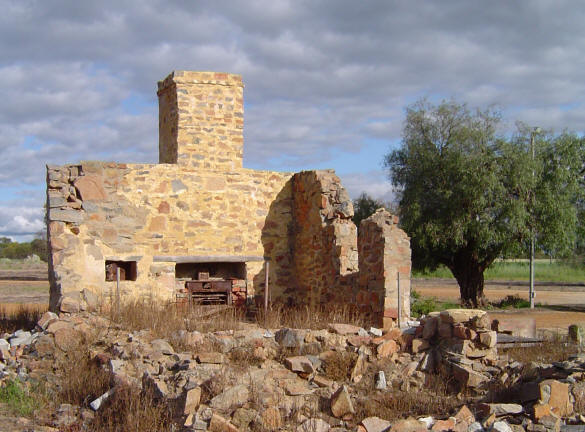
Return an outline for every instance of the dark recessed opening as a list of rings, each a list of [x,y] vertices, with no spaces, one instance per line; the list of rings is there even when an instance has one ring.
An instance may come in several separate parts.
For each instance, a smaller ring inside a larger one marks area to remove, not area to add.
[[[120,276],[120,280],[136,281],[137,275],[137,261],[120,261],[106,260],[105,265],[105,281],[117,281],[117,269],[119,269]]]
[[[246,266],[244,262],[212,262],[210,263],[177,263],[175,269],[175,275],[177,279],[182,279],[197,280],[207,272],[210,279],[246,279]]]

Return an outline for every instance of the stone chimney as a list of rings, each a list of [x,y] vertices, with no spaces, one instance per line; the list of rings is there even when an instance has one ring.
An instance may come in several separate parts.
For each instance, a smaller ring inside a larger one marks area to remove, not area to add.
[[[242,168],[243,154],[243,83],[240,75],[212,72],[175,71],[158,83],[159,113],[159,163],[175,163],[185,168],[229,171]]]

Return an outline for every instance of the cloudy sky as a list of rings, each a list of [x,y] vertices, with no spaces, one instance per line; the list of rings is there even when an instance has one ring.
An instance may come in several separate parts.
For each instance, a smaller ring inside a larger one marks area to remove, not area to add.
[[[424,96],[433,101],[453,98],[481,108],[496,103],[511,129],[517,119],[544,128],[567,129],[580,133],[585,131],[585,3],[581,1],[438,0],[434,1],[258,0],[196,0],[58,1],[0,0],[0,234],[23,241],[43,227],[45,165],[98,159],[131,162],[156,162],[158,145],[156,83],[175,69],[223,71],[242,74],[245,84],[245,167],[290,171],[314,168],[335,168],[353,198],[364,190],[376,197],[389,197],[391,189],[381,165],[384,154],[399,144],[405,107]]]

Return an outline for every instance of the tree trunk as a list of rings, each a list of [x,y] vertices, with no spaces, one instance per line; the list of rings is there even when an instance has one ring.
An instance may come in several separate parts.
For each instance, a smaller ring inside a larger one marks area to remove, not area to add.
[[[449,267],[457,281],[460,288],[461,301],[464,306],[477,308],[479,306],[484,304],[484,268],[471,256],[464,252],[457,255],[454,261]]]

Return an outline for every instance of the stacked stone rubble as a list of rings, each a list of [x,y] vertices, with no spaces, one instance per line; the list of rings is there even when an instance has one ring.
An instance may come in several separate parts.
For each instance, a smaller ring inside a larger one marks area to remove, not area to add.
[[[412,346],[414,351],[426,345],[422,352],[406,353],[409,331],[395,328],[388,331],[372,328],[368,331],[358,326],[332,323],[320,330],[283,328],[269,330],[252,326],[237,330],[202,333],[195,330],[180,330],[169,340],[177,344],[174,348],[167,340],[156,337],[148,330],[129,330],[91,313],[75,313],[66,302],[59,315],[46,312],[32,331],[19,330],[0,335],[0,387],[11,381],[32,388],[39,382],[57,384],[67,376],[54,376],[62,366],[71,367],[65,358],[79,352],[91,353],[91,363],[110,374],[110,386],[100,397],[91,394],[92,404],[47,406],[53,415],[35,417],[27,426],[25,417],[18,419],[19,426],[6,430],[92,430],[92,421],[119,390],[144,391],[166,405],[175,422],[186,431],[216,430],[380,431],[504,431],[527,432],[582,431],[585,423],[585,354],[575,354],[564,361],[551,364],[531,362],[525,364],[496,354],[492,336],[484,325],[490,319],[482,311],[452,310],[425,317]],[[472,370],[488,376],[504,393],[490,393],[468,380],[456,408],[443,411],[434,407],[416,418],[401,419],[379,403],[403,395],[434,390],[425,384],[433,373],[429,356],[432,351],[440,355],[438,368],[447,363],[462,364],[472,360]],[[349,359],[347,375],[330,376],[330,368],[342,359]],[[470,350],[464,355],[456,355],[457,347],[466,341]],[[482,357],[476,357],[472,350],[492,351]],[[362,408],[376,405],[378,409],[370,411]],[[10,413],[2,417],[4,427]]]
[[[500,371],[494,367],[498,359],[496,344],[497,340],[497,333],[491,329],[491,321],[488,314],[484,311],[472,309],[453,309],[440,312],[434,312],[421,320],[421,324],[416,330],[416,337],[412,342],[412,349],[414,353],[428,351],[426,366],[430,371],[443,365],[463,387],[472,388],[480,388],[492,379],[492,374],[496,374]]]

